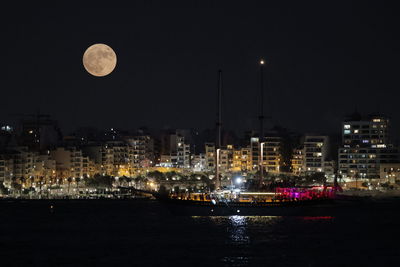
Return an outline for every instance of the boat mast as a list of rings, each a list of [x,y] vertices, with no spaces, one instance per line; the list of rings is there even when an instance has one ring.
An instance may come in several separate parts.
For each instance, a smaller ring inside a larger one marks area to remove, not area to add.
[[[222,85],[222,70],[218,70],[218,80],[217,101],[217,109],[216,134],[215,155],[215,174],[216,180],[215,185],[216,183],[216,189],[219,189],[221,186],[221,180],[219,170],[219,163],[220,157],[219,157],[221,145],[221,129],[222,125],[221,118],[221,105]]]
[[[263,158],[264,150],[263,152],[264,136],[264,80],[263,76],[264,68],[264,60],[261,60],[260,63],[260,110],[259,121],[260,125],[259,134],[259,170],[260,174],[259,183],[259,188],[263,187],[262,186],[263,180],[263,173],[264,169],[263,164]]]

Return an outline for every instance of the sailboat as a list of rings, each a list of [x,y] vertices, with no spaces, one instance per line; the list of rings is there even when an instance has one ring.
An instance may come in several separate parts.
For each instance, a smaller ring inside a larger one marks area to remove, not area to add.
[[[263,75],[264,69],[264,61],[260,60],[260,110],[259,121],[260,125],[259,134],[259,159],[258,166],[259,180],[258,185],[259,189],[254,192],[249,192],[236,189],[224,190],[221,184],[221,176],[219,168],[222,123],[221,116],[222,74],[221,70],[218,71],[217,103],[215,157],[215,173],[214,177],[216,191],[206,193],[196,193],[181,195],[177,194],[163,195],[157,193],[153,195],[163,203],[167,204],[169,209],[175,214],[194,215],[208,215],[212,216],[229,215],[268,215],[272,216],[291,215],[305,215],[325,216],[330,214],[329,208],[338,205],[334,205],[336,187],[290,188],[277,188],[272,192],[268,192],[262,191],[264,166],[263,160],[264,122],[264,79]]]

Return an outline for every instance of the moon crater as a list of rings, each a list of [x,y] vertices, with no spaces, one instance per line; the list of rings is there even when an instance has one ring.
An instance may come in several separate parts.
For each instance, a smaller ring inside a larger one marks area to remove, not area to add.
[[[106,76],[112,72],[116,66],[117,58],[115,53],[112,48],[107,45],[103,44],[95,44],[87,48],[83,56],[83,64],[85,69],[91,74],[98,77]]]

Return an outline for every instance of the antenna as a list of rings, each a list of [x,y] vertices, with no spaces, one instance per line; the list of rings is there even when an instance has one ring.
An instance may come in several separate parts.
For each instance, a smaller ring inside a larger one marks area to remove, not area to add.
[[[217,110],[216,135],[215,156],[215,169],[216,185],[216,189],[217,189],[222,186],[221,185],[221,181],[219,171],[219,154],[221,146],[221,129],[222,125],[221,118],[221,105],[222,85],[222,70],[218,70],[218,80],[217,101]]]
[[[222,86],[222,70],[219,70],[218,73],[218,86],[217,105],[217,120],[216,124],[217,128],[217,140],[216,144],[217,148],[220,148],[221,146],[221,129],[222,123],[221,119],[222,117],[221,110],[221,106]]]
[[[265,62],[264,60],[260,60],[260,110],[259,121],[260,125],[259,134],[259,169],[260,173],[259,186],[260,189],[262,187],[263,179],[263,173],[264,169],[263,164],[263,158],[264,150],[263,152],[264,136],[264,79],[263,75],[264,71],[264,66]]]

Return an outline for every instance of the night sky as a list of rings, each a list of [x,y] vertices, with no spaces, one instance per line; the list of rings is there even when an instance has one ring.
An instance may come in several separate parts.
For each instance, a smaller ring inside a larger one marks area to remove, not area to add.
[[[361,112],[385,112],[393,118],[394,129],[400,131],[400,112],[398,108],[399,72],[399,15],[394,7],[377,1],[374,5],[363,2],[338,2],[305,4],[300,1],[266,5],[267,1],[244,1],[239,5],[230,1],[212,5],[187,3],[171,5],[144,2],[122,8],[66,8],[42,9],[27,7],[1,10],[2,44],[0,123],[16,120],[13,114],[41,112],[51,114],[66,132],[81,126],[113,127],[130,129],[144,125],[157,128],[173,127],[180,128],[196,127],[201,129],[214,127],[218,68],[222,69],[224,77],[223,110],[224,127],[238,131],[257,127],[258,63],[261,57],[269,61],[268,70],[269,87],[266,93],[266,112],[273,123],[298,131],[331,133],[339,132],[341,117],[357,108]],[[111,75],[101,78],[92,76],[86,72],[82,64],[82,56],[87,47],[95,43],[106,43],[114,49],[118,58],[117,67]]]

